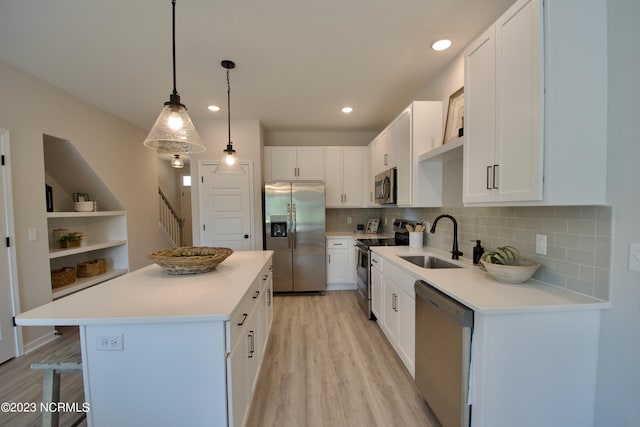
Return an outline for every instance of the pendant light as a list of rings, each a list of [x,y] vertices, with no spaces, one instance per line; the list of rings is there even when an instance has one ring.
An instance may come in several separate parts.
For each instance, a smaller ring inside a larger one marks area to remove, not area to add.
[[[171,167],[176,168],[183,168],[184,166],[184,164],[183,159],[181,159],[179,154],[175,154],[170,163]]]
[[[187,112],[185,105],[180,102],[180,97],[176,88],[176,52],[175,29],[175,8],[176,0],[172,0],[172,26],[173,48],[173,91],[170,95],[170,100],[164,104],[164,107],[144,142],[145,146],[161,152],[166,152],[184,154],[202,153],[207,150],[202,144],[199,136]]]
[[[223,152],[223,156],[220,162],[216,168],[214,173],[221,174],[245,174],[244,170],[237,157],[236,152],[233,148],[231,139],[230,102],[230,83],[229,70],[235,68],[235,62],[228,60],[223,60],[221,63],[222,67],[226,69],[227,81],[227,94],[228,106],[227,110],[228,122],[228,143],[226,148]]]

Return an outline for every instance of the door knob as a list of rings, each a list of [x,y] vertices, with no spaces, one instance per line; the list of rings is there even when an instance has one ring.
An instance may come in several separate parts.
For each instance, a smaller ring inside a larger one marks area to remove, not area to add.
[[[248,233],[247,235],[246,233],[244,236],[245,239],[248,239],[249,237]]]

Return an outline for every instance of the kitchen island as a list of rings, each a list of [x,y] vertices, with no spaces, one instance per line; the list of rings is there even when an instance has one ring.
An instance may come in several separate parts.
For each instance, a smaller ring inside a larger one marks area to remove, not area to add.
[[[451,254],[429,248],[373,247],[372,259],[376,259],[376,276],[372,282],[373,302],[379,324],[408,370],[413,374],[416,360],[423,355],[417,349],[433,343],[415,343],[415,280],[423,280],[440,292],[472,309],[474,313],[466,403],[471,405],[471,427],[552,426],[593,426],[601,311],[609,307],[609,302],[532,280],[521,284],[506,284],[495,281],[468,260],[451,260]],[[429,254],[462,267],[434,269],[418,267],[400,256]]]
[[[160,266],[152,265],[21,314],[15,318],[20,326],[78,325],[80,330],[85,400],[90,405],[87,420],[89,426],[174,426],[179,425],[242,426],[248,411],[270,329],[272,316],[272,251],[244,251],[234,253],[211,272],[193,275],[168,275]]]

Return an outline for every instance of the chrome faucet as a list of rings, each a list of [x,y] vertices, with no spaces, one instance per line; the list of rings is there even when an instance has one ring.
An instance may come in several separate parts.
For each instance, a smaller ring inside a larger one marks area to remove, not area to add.
[[[437,216],[434,221],[430,230],[430,233],[435,233],[436,229],[436,225],[438,221],[442,218],[449,218],[453,223],[454,228],[453,229],[453,247],[451,252],[452,254],[452,259],[457,260],[463,253],[458,250],[457,226],[457,221],[453,216],[446,214]]]

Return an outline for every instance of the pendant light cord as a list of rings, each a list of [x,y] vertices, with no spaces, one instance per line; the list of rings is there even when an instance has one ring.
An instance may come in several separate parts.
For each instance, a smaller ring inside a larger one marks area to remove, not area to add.
[[[172,47],[173,69],[173,93],[171,99],[171,103],[173,103],[175,95],[176,104],[180,104],[179,95],[177,91],[176,66],[176,35],[175,26],[176,28],[175,19],[175,14],[176,0],[172,0],[172,41],[173,45]]]
[[[231,141],[230,120],[230,78],[229,69],[227,69],[227,80],[228,88],[227,93],[228,103],[228,107],[227,111],[228,115],[228,137],[229,145],[231,145]]]

